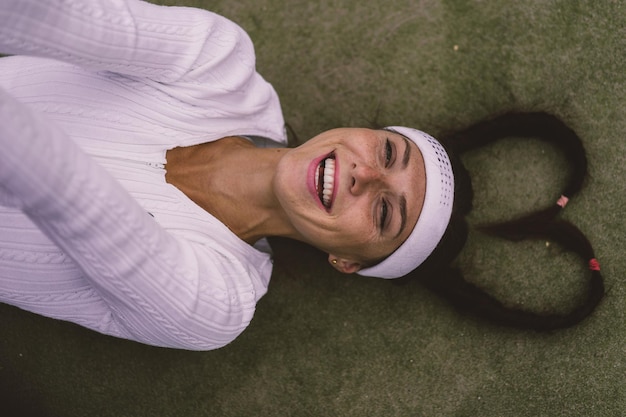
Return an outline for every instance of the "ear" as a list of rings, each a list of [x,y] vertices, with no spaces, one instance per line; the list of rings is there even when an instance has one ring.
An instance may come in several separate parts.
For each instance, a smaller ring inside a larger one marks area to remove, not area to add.
[[[333,254],[329,254],[328,260],[331,265],[340,272],[348,274],[354,273],[358,271],[363,267],[361,263],[353,260],[348,259],[335,256]]]

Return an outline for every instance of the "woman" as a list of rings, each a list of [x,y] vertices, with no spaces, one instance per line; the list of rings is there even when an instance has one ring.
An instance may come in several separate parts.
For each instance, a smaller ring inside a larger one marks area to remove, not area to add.
[[[271,272],[271,258],[262,248],[268,235],[298,239],[327,252],[330,264],[342,272],[389,278],[403,277],[416,268],[423,273],[447,265],[463,246],[464,215],[469,209],[469,197],[456,201],[455,189],[472,190],[460,164],[456,184],[447,152],[434,138],[411,128],[394,127],[383,130],[339,129],[324,132],[296,149],[283,148],[286,141],[279,101],[272,87],[255,71],[253,46],[246,34],[231,21],[201,9],[160,7],[137,0],[30,0],[17,3],[1,0],[0,5],[0,52],[17,56],[0,59],[0,147],[0,300],[43,315],[71,321],[103,333],[158,346],[200,350],[220,348],[234,339],[251,322],[257,300],[266,292]],[[430,288],[441,290],[443,279],[430,281]],[[586,304],[583,318],[600,299]],[[558,319],[555,327],[569,323]]]

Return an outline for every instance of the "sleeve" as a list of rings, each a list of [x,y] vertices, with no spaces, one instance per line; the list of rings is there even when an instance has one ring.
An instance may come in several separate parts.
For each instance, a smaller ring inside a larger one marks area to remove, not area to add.
[[[243,66],[248,78],[254,72],[255,60],[253,46],[247,34],[237,25],[225,18],[205,10],[194,8],[161,6],[137,0],[0,0],[0,54],[29,55],[56,59],[94,70],[107,71],[150,79],[157,82],[170,83],[182,80],[201,82],[211,79],[221,72],[226,75],[235,68]]]
[[[42,115],[30,111],[5,92],[0,89],[0,202],[19,208],[68,255],[78,264],[91,284],[108,304],[115,318],[128,333],[128,338],[153,345],[195,350],[215,349],[232,341],[249,324],[254,311],[257,297],[245,266],[216,249],[212,252],[171,235],[156,223],[122,187],[117,181]]]

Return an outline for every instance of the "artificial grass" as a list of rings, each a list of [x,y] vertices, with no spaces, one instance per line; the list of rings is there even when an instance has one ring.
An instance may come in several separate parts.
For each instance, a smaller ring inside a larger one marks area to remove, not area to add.
[[[249,329],[231,345],[213,352],[188,352],[156,348],[103,336],[70,324],[40,317],[0,304],[0,415],[13,415],[72,416],[466,416],[497,417],[620,416],[626,414],[626,347],[624,256],[626,229],[624,222],[626,133],[626,5],[619,1],[407,0],[365,1],[252,0],[226,1],[180,0],[166,3],[192,5],[218,11],[245,27],[256,45],[259,71],[274,84],[281,98],[286,118],[302,142],[322,130],[339,126],[402,124],[423,128],[436,136],[505,110],[544,110],[560,116],[583,137],[590,163],[587,187],[571,201],[562,216],[576,223],[589,237],[603,268],[608,294],[593,316],[574,328],[547,333],[535,333],[496,326],[460,313],[418,285],[397,286],[387,281],[339,275],[326,264],[324,256],[299,244],[276,240],[275,274]],[[541,311],[564,309],[582,295],[589,276],[580,260],[547,241],[505,242],[473,232],[459,261],[468,279],[508,302]],[[559,196],[565,163],[557,152],[532,140],[511,139],[465,156],[476,190],[475,208],[470,218],[473,224],[507,217],[550,203]]]

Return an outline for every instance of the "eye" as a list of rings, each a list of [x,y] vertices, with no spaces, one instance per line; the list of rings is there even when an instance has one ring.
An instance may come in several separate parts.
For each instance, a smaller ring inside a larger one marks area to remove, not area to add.
[[[385,147],[385,167],[389,167],[391,165],[393,156],[393,148],[390,140],[386,138]]]
[[[381,205],[380,221],[380,225],[381,231],[383,230],[386,222],[388,211],[388,207],[387,203],[385,199],[383,199]]]

